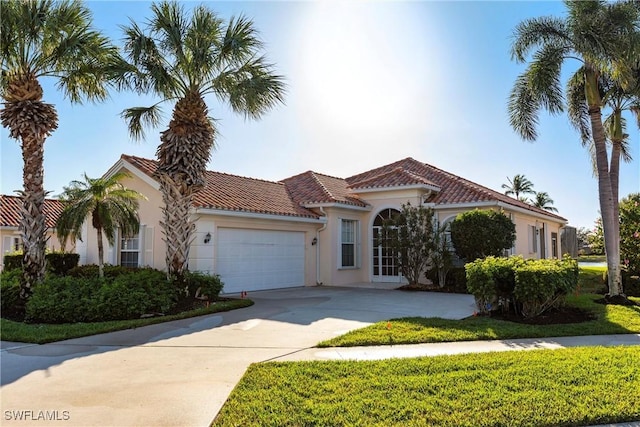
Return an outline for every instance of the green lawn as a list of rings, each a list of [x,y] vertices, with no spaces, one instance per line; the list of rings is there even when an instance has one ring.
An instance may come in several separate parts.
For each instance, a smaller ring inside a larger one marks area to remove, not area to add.
[[[587,294],[578,296],[570,296],[568,300],[569,304],[591,311],[598,317],[594,320],[582,323],[547,325],[528,325],[494,319],[487,317],[472,317],[461,320],[449,320],[437,318],[411,318],[391,319],[390,324],[386,321],[379,322],[367,327],[349,332],[344,335],[319,343],[318,347],[408,344],[459,341],[528,338],[631,333],[640,333],[640,306],[630,307],[596,304],[594,300],[602,297],[601,295]],[[630,298],[639,302],[640,298]]]
[[[393,359],[367,362],[341,361],[270,363],[252,365],[231,394],[212,426],[463,426],[535,426],[586,425],[640,420],[640,350],[632,347],[604,348],[603,347],[477,354],[410,359]]]
[[[580,267],[579,272],[579,290],[582,292],[587,292],[596,293],[605,289],[605,285],[603,281],[603,275],[607,268],[608,267]]]
[[[581,255],[577,257],[577,261],[580,262],[606,262],[606,255]]]
[[[170,321],[237,309],[253,305],[253,301],[246,299],[220,301],[208,307],[181,313],[174,315],[142,319],[86,323],[62,324],[28,324],[0,318],[0,340],[40,344],[74,338],[127,329],[135,328]]]

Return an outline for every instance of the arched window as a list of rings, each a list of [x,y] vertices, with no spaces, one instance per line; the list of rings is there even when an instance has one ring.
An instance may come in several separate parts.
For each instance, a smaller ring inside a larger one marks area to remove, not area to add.
[[[380,211],[375,217],[372,229],[373,243],[372,264],[374,281],[398,281],[400,274],[398,266],[396,265],[392,250],[386,242],[381,239],[381,234],[382,228],[386,221],[392,218],[400,213],[397,209],[388,208]]]

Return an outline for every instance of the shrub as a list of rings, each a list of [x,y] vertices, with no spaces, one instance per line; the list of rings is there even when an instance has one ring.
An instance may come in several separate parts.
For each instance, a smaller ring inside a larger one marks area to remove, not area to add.
[[[223,287],[223,285],[218,274],[210,275],[199,272],[192,272],[188,271],[185,276],[185,277],[189,291],[189,295],[193,297],[207,297],[206,299],[210,301],[217,299]]]
[[[521,303],[521,312],[524,317],[534,317],[563,302],[565,297],[576,289],[578,281],[578,268],[576,260],[566,259],[562,261],[552,260],[530,260],[515,268],[515,280],[516,284],[513,293],[517,301]]]
[[[8,270],[4,269],[0,274],[0,310],[4,313],[12,311],[19,303],[20,286],[22,275],[22,269],[12,269]]]
[[[99,266],[95,264],[88,264],[86,265],[78,266],[73,268],[68,271],[67,275],[80,278],[99,278]],[[113,278],[136,271],[137,268],[106,264],[104,266],[104,278]]]
[[[626,196],[620,203],[620,241],[621,259],[626,270],[632,275],[640,275],[640,193],[636,193]]]
[[[512,247],[516,236],[514,223],[503,213],[490,210],[476,210],[460,213],[450,225],[451,238],[456,254],[469,262],[489,256],[501,256],[505,250]]]
[[[628,296],[633,296],[640,297],[640,275],[624,270],[621,273],[622,289],[624,294]],[[608,272],[605,270],[602,275],[602,283],[606,292],[608,292]]]
[[[162,271],[150,269],[140,269],[113,277],[106,277],[102,279],[95,277],[48,277],[34,288],[33,294],[26,307],[26,319],[31,322],[58,323],[89,322],[139,318],[142,314],[157,313],[164,313],[172,309],[176,302],[176,289],[166,278],[166,274]]]
[[[4,255],[3,262],[3,271],[8,271],[22,268],[22,260],[23,256],[22,253],[13,253],[11,254]]]
[[[479,312],[484,314],[494,308],[492,304],[497,303],[507,308],[512,304],[515,311],[525,317],[534,317],[555,306],[562,302],[564,297],[577,288],[578,278],[577,261],[566,258],[561,261],[548,259],[540,260],[525,260],[520,257],[500,258],[489,257],[469,263],[465,266],[467,278],[467,289],[474,295]]]
[[[45,255],[47,263],[47,268],[52,274],[60,276],[66,275],[72,269],[77,267],[80,258],[79,254],[66,252],[52,252]]]

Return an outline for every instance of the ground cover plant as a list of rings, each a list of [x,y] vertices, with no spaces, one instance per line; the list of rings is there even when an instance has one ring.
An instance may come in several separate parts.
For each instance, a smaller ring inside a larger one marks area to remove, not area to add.
[[[637,371],[640,361],[640,352],[634,347],[593,348],[474,354],[438,357],[360,362],[353,361],[273,362],[252,365],[231,394],[211,426],[295,426],[304,425],[327,426],[513,426],[532,426],[587,425],[640,420],[640,376]]]
[[[471,317],[460,320],[452,320],[437,318],[422,318],[418,317],[394,319],[377,323],[319,343],[318,347],[349,346],[386,345],[482,340],[594,335],[634,333],[640,333],[640,306],[628,306],[606,305],[595,303],[602,295],[586,294],[567,297],[567,305],[590,313],[594,318],[586,322],[563,324],[532,324],[520,323],[483,316]],[[633,300],[640,304],[640,298],[630,298]]]

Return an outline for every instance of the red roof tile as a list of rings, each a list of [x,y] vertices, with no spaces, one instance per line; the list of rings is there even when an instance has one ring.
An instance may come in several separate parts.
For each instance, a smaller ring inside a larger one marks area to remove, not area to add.
[[[329,176],[310,171],[282,180],[286,187],[292,199],[300,205],[306,205],[318,203],[338,203],[363,207],[368,206],[349,190],[347,182],[343,179]]]
[[[419,162],[410,157],[345,179],[352,188],[361,188],[363,183],[376,182],[378,187],[384,187],[386,182],[384,177],[389,177],[387,186],[393,185],[395,175],[390,173],[400,169],[411,173],[423,178],[441,189],[428,201],[437,204],[456,204],[486,202],[496,201],[541,214],[547,215],[562,220],[566,219],[545,210],[538,208],[445,171],[424,163]]]
[[[0,226],[5,227],[19,227],[22,205],[22,201],[19,196],[5,195],[0,195]],[[55,224],[63,209],[63,204],[59,200],[53,199],[45,199],[44,206],[44,214],[47,228],[55,228]]]
[[[429,201],[437,205],[461,204],[489,202],[500,202],[516,207],[562,220],[566,219],[548,211],[540,209],[430,165],[408,158],[344,179],[321,174],[310,171],[285,179],[279,183],[209,171],[206,176],[207,186],[194,197],[194,206],[219,209],[318,218],[318,216],[303,206],[319,203],[335,203],[361,207],[365,207],[369,205],[356,194],[358,189],[383,188],[414,185],[426,185],[438,189]],[[157,164],[152,160],[131,156],[123,155],[122,159],[127,161],[152,178]]]
[[[219,209],[226,210],[300,217],[319,218],[316,214],[298,204],[290,197],[284,184],[263,180],[232,175],[218,172],[208,171],[206,175],[206,185],[204,189],[194,195],[193,202],[194,206],[200,208]],[[157,167],[157,161],[132,156],[124,155],[120,157],[152,178]]]

